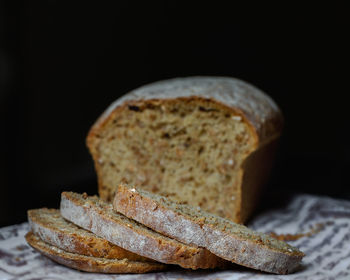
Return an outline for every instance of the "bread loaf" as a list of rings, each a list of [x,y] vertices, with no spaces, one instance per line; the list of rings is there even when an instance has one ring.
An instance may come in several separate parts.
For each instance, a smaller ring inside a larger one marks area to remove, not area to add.
[[[113,199],[116,187],[119,182],[133,184],[145,190],[164,195],[178,202],[200,207],[209,212],[236,222],[244,222],[254,209],[262,186],[267,180],[277,140],[280,135],[283,121],[282,115],[278,107],[271,98],[255,87],[238,79],[223,77],[191,77],[163,81],[144,86],[130,92],[113,103],[92,126],[87,138],[87,144],[94,160],[97,173],[100,197],[108,201]]]
[[[162,235],[128,218],[113,211],[112,205],[106,203],[94,196],[90,197],[88,196],[70,192],[62,192],[61,203],[60,209],[61,214],[64,218],[81,227],[92,232],[118,246],[142,256],[164,263],[171,264],[176,264],[186,268],[196,269],[201,268],[213,268],[225,266],[228,262],[216,256],[205,249],[194,246],[187,245]]]
[[[165,269],[167,265],[155,262],[132,261],[127,259],[111,259],[99,258],[81,255],[67,252],[49,244],[43,241],[37,236],[31,232],[30,232],[24,237],[30,246],[52,260],[58,263],[74,269],[88,272],[105,273],[144,273],[152,271],[156,271]]]
[[[293,272],[298,266],[304,254],[296,248],[291,246],[284,242],[273,238],[267,235],[253,231],[244,226],[187,205],[181,205],[161,196],[150,193],[142,190],[138,190],[130,186],[120,185],[117,190],[113,205],[115,210],[151,228],[156,231],[185,243],[203,247],[206,248],[216,255],[234,263],[267,272],[281,274],[285,274]]]

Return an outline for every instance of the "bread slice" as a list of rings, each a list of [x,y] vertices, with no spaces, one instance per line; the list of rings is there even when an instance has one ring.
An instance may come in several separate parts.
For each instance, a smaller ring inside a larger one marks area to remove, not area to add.
[[[56,262],[71,268],[87,272],[106,273],[144,273],[152,271],[162,270],[166,269],[166,265],[154,262],[134,261],[126,259],[111,259],[99,258],[81,255],[67,252],[49,244],[43,241],[37,236],[31,232],[26,234],[25,238],[29,245],[44,255]]]
[[[61,198],[61,203],[60,210],[63,217],[68,220],[125,249],[148,258],[164,263],[171,264],[177,264],[185,268],[190,268],[194,269],[203,268],[213,268],[220,267],[226,264],[226,261],[216,256],[205,249],[187,245],[162,235],[120,214],[114,212],[111,204],[106,203],[95,196],[89,197],[85,194],[79,194],[71,192],[63,192]]]
[[[178,202],[200,207],[209,212],[239,223],[246,221],[256,205],[263,186],[268,178],[277,141],[281,133],[283,121],[282,114],[274,101],[263,92],[250,84],[237,79],[225,77],[190,77],[161,81],[135,89],[113,103],[101,116],[92,127],[87,138],[87,144],[93,158],[98,177],[99,193],[100,197],[108,201],[113,201],[117,181],[135,185],[145,190],[164,195]]]
[[[304,255],[302,252],[286,243],[272,238],[267,235],[253,231],[244,226],[187,205],[180,205],[164,197],[123,185],[119,185],[113,204],[115,210],[151,228],[156,231],[185,243],[194,245],[204,247],[216,255],[240,265],[272,273],[285,274],[292,272],[296,269]]]
[[[28,219],[30,226],[32,232],[41,238],[41,240],[65,251],[77,254],[100,258],[113,259],[125,259],[136,261],[147,261],[149,262],[154,261],[128,251],[111,243],[104,239],[65,220],[61,215],[59,210],[53,209],[43,208],[39,209],[28,210]]]

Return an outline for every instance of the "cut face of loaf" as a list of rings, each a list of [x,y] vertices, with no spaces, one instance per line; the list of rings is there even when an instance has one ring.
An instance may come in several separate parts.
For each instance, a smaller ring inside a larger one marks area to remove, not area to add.
[[[83,255],[100,258],[111,259],[126,259],[134,261],[142,261],[153,262],[151,260],[128,251],[107,241],[88,231],[77,226],[70,222],[65,220],[61,215],[59,210],[53,209],[43,208],[39,209],[28,210],[28,219],[32,232],[38,236],[43,241],[68,252]]]
[[[125,185],[120,185],[117,190],[113,205],[115,210],[165,235],[188,244],[199,246],[206,248],[214,254],[234,263],[271,273],[284,274],[293,272],[298,266],[304,255],[302,252],[286,243],[275,239],[267,235],[253,231],[243,225],[238,224],[187,205],[181,205],[161,196],[157,195]]]
[[[275,140],[280,134],[282,119],[279,109],[273,101],[259,90],[239,80],[230,78],[211,78],[196,77],[164,81],[139,88],[112,104],[91,129],[87,139],[87,143],[94,160],[99,182],[99,195],[108,202],[112,200],[118,183],[122,182],[132,184],[151,192],[164,195],[178,202],[199,206],[207,211],[237,222],[243,222],[252,211],[256,203],[261,187],[267,178],[273,153]]]

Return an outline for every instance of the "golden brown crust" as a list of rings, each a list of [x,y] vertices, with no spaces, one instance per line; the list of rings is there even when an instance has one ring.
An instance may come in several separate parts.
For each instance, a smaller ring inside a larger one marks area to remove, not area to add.
[[[137,255],[111,243],[106,240],[95,235],[63,219],[58,209],[52,209],[43,208],[39,209],[28,210],[28,219],[32,232],[40,237],[43,241],[68,252],[93,257],[111,259],[125,259],[136,261],[143,261],[154,262],[153,260]]]
[[[144,262],[130,261],[126,259],[108,259],[85,256],[66,252],[54,246],[48,244],[44,242],[38,237],[31,232],[29,232],[25,237],[29,245],[44,255],[56,262],[65,266],[75,269],[88,272],[105,273],[144,273],[152,271],[164,270],[167,265],[153,262]]]
[[[238,214],[237,221],[247,221],[251,215],[253,211],[257,206],[259,202],[259,198],[264,190],[263,186],[267,183],[273,163],[274,158],[278,145],[278,139],[274,139],[265,145],[261,147],[248,156],[245,160],[242,165],[242,171],[243,169],[241,180],[242,184],[241,189],[241,210]]]

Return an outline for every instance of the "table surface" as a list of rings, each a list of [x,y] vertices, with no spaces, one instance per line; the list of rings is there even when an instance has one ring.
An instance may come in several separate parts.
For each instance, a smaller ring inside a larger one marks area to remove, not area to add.
[[[94,279],[166,279],[292,279],[313,279],[317,280],[324,279],[350,279],[350,201],[337,200],[325,197],[320,197],[308,195],[296,195],[283,207],[265,212],[255,218],[247,225],[256,230],[267,233],[272,232],[279,234],[290,234],[309,233],[294,241],[288,241],[291,245],[299,247],[306,255],[298,272],[288,275],[272,275],[240,267],[228,270],[200,270],[194,271],[176,268],[169,271],[137,275],[127,274],[96,274],[77,271],[55,263],[29,247],[25,241],[24,236],[28,230],[27,223],[0,228],[0,279],[38,279],[64,280],[71,279],[83,279],[87,280]]]

